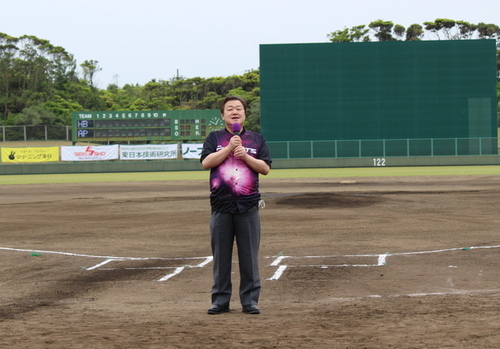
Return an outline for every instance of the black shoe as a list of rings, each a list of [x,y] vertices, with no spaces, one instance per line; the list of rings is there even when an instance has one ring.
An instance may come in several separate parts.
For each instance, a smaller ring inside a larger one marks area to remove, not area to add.
[[[207,313],[211,315],[221,314],[230,311],[229,306],[230,305],[221,305],[215,304],[210,308],[209,308]]]
[[[255,305],[247,305],[242,307],[244,308],[242,309],[243,313],[250,314],[260,314],[260,309]]]

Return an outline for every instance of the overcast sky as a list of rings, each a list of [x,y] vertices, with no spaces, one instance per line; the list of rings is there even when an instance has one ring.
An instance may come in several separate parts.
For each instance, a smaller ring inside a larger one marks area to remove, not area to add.
[[[61,46],[74,55],[78,65],[85,60],[97,60],[102,69],[93,80],[97,87],[106,88],[109,83],[143,85],[152,79],[167,80],[178,74],[187,78],[239,75],[259,67],[259,44],[328,42],[327,33],[382,19],[406,26],[442,18],[467,21],[476,24],[480,22],[500,24],[500,0],[494,0],[428,0],[412,1],[390,0],[246,0],[21,0],[9,1],[3,0],[1,4],[0,32],[17,37],[25,34],[48,40],[54,45]]]

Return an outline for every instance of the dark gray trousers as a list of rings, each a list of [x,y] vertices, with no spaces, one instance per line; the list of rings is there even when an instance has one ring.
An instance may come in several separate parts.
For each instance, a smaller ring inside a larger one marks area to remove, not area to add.
[[[212,304],[229,305],[232,291],[231,274],[231,270],[233,246],[235,237],[237,246],[239,263],[240,279],[240,287],[239,289],[240,301],[243,306],[250,305],[257,305],[259,298],[261,286],[259,273],[258,260],[258,255],[260,240],[260,223],[259,208],[257,206],[244,213],[236,214],[213,212],[210,221],[211,242],[213,257],[213,273]]]

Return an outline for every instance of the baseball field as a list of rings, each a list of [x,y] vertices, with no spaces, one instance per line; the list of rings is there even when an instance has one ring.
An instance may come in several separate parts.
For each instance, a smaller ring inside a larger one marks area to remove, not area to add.
[[[233,299],[230,313],[212,316],[205,313],[210,306],[211,268],[209,233],[208,172],[0,176],[0,291],[0,348],[497,348],[500,341],[500,320],[498,306],[500,299],[500,166],[495,166],[465,167],[275,170],[261,179],[261,192],[267,205],[261,212],[263,230],[260,253],[262,290],[259,315],[243,314],[237,297],[239,280],[236,254],[233,263]]]

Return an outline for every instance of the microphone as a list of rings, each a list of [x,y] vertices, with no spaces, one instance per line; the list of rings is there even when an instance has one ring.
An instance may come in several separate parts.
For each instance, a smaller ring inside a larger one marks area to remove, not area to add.
[[[234,134],[234,135],[238,135],[239,137],[241,130],[241,124],[239,123],[233,123],[232,126],[232,130]]]

